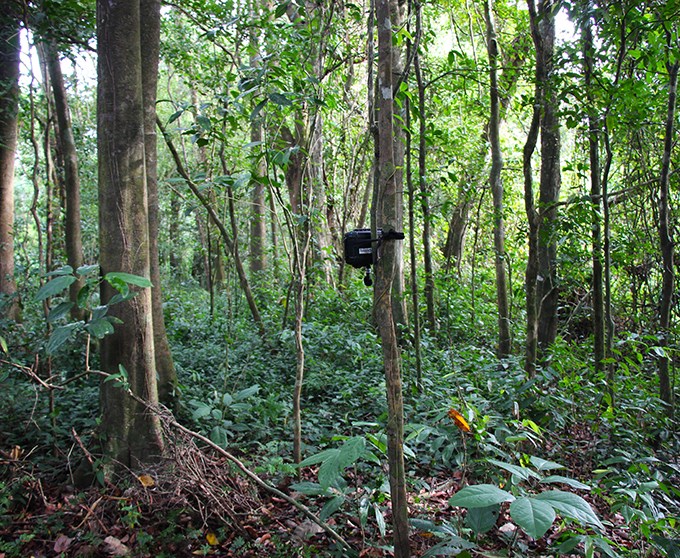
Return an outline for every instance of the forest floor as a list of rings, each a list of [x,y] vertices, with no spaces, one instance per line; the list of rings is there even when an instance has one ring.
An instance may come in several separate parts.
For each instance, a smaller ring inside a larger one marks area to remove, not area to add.
[[[0,453],[0,493],[5,501],[0,501],[0,558],[30,557],[104,557],[127,556],[146,558],[205,556],[234,557],[355,556],[361,558],[390,556],[389,505],[382,507],[385,523],[360,521],[356,512],[336,513],[324,523],[338,533],[351,550],[345,549],[318,524],[307,518],[291,503],[257,486],[237,472],[229,461],[209,448],[200,448],[193,444],[173,446],[170,459],[143,474],[128,473],[117,477],[115,484],[107,481],[85,490],[76,490],[71,483],[41,474],[32,462],[32,455],[17,448]],[[463,510],[449,505],[448,500],[466,483],[464,472],[460,470],[428,477],[418,491],[410,493],[410,516],[417,519],[411,535],[412,556],[423,556],[441,540],[442,533],[429,531],[427,525],[446,525],[457,519],[462,524]],[[495,529],[476,541],[476,549],[428,555],[491,556],[553,556],[550,546],[570,525],[558,522],[538,541],[532,540],[513,524],[505,504],[496,522]],[[625,520],[598,497],[585,496],[607,527],[604,537],[618,545],[648,557],[661,556],[650,549],[636,548]],[[316,480],[316,467],[307,467],[301,480],[287,477],[267,481],[277,483],[276,488],[315,510],[319,507],[313,498],[295,492],[293,482]],[[355,471],[348,474],[348,484],[361,488],[363,479],[350,477],[361,474]],[[507,553],[509,539],[520,550]],[[352,494],[352,501],[359,501],[362,494]],[[575,548],[573,556],[584,555]]]

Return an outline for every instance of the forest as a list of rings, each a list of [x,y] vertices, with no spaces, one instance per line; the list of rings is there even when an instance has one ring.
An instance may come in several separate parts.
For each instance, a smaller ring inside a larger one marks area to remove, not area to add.
[[[677,100],[680,59],[680,3],[672,0],[1,0],[0,13],[0,557],[382,557],[680,557],[680,433],[676,407],[680,338],[675,246],[680,235],[680,159]]]

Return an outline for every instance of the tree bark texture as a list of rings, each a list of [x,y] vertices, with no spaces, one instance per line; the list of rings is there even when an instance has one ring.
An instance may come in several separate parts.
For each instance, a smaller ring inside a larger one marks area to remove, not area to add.
[[[539,0],[537,11],[534,5],[534,0],[529,0],[529,9],[536,51],[536,84],[542,91],[540,107],[541,114],[540,127],[540,146],[541,160],[538,208],[540,219],[538,239],[538,264],[537,287],[538,313],[538,346],[543,351],[556,340],[557,328],[557,320],[558,292],[556,267],[557,247],[556,236],[558,224],[557,204],[561,187],[560,152],[561,148],[560,127],[558,113],[559,100],[557,94],[554,71],[555,16],[558,6],[555,0]]]
[[[401,365],[394,311],[393,290],[397,277],[402,271],[402,260],[401,240],[386,240],[377,247],[377,261],[375,266],[374,315],[381,337],[387,393],[388,411],[387,435],[389,476],[392,505],[394,550],[396,558],[407,558],[410,554],[407,502],[403,448],[404,425]],[[392,44],[393,33],[392,22],[394,3],[387,0],[376,0],[376,20],[378,35],[378,59],[376,108],[378,116],[378,188],[377,203],[374,208],[376,225],[386,233],[391,230],[401,231],[403,216],[402,190],[398,187],[395,150],[394,113],[393,51]]]
[[[97,6],[98,78],[98,130],[100,261],[103,275],[109,272],[125,272],[150,278],[150,256],[143,96],[140,0],[98,0]],[[131,391],[139,397],[153,404],[158,403],[154,342],[151,289],[141,289],[134,298],[112,306],[110,314],[122,320],[113,333],[101,341],[101,367],[105,372],[115,374],[124,366]],[[102,419],[101,429],[105,453],[116,463],[130,467],[155,459],[162,453],[163,445],[158,419],[112,382],[102,382],[100,392]],[[102,285],[102,302],[108,302],[116,291],[105,281]]]
[[[659,185],[659,234],[663,268],[662,273],[663,277],[659,317],[659,345],[664,348],[669,346],[670,325],[675,281],[674,256],[674,242],[672,235],[670,212],[670,178],[671,156],[674,140],[674,125],[676,110],[678,74],[680,63],[676,61],[672,64],[667,64],[669,75],[669,93],[667,117],[665,124],[664,147]],[[668,405],[669,413],[673,410],[673,401],[669,370],[669,358],[666,351],[663,356],[659,357],[658,365],[659,387],[660,398]]]
[[[13,320],[19,320],[21,316],[20,304],[17,295],[14,261],[14,166],[17,141],[17,121],[19,94],[20,48],[19,38],[21,6],[13,0],[8,0],[0,3],[0,295],[7,298],[0,307],[3,317]]]
[[[503,213],[504,194],[501,174],[503,163],[500,141],[500,97],[498,87],[498,48],[492,0],[486,0],[485,5],[485,13],[487,29],[487,47],[489,59],[490,94],[489,138],[491,153],[491,166],[489,176],[489,181],[492,192],[494,215],[494,240],[496,285],[498,324],[498,333],[499,337],[497,351],[499,358],[507,358],[511,352],[510,322],[506,265],[505,242],[505,227]]]

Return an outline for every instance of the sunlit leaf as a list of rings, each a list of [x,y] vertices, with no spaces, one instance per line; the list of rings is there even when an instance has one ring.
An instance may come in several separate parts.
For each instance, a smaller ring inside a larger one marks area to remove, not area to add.
[[[456,426],[462,431],[466,432],[470,432],[471,429],[469,424],[465,418],[455,409],[451,408],[448,412],[448,415],[453,421]]]

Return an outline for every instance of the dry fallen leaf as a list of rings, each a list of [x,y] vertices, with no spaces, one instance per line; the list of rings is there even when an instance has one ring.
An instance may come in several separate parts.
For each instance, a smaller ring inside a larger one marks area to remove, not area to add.
[[[147,488],[155,486],[155,482],[154,478],[149,475],[143,474],[137,477],[140,482],[143,486]]]
[[[117,538],[112,536],[109,536],[103,541],[105,546],[106,552],[112,556],[126,556],[130,554],[130,549],[125,545]]]
[[[69,547],[73,539],[68,537],[64,535],[59,535],[55,542],[53,549],[55,553],[59,554],[65,552]]]

